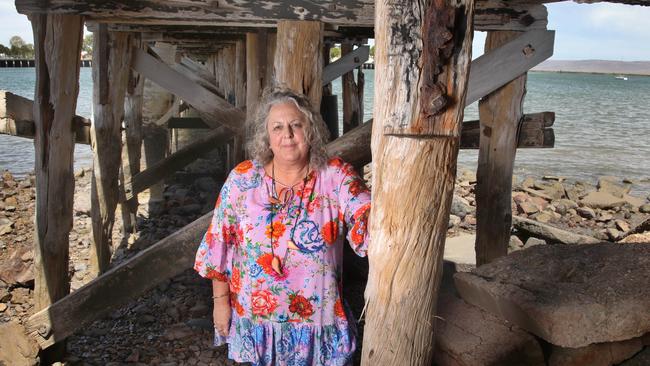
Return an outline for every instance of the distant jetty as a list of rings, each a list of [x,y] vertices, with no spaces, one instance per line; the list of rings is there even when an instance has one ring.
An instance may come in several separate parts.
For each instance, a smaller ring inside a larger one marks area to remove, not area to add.
[[[0,68],[16,68],[35,67],[35,59],[0,59]],[[91,67],[91,60],[81,60],[81,67]]]
[[[650,61],[621,61],[599,60],[546,60],[532,69],[532,71],[563,72],[590,73],[628,75],[639,75],[650,76]]]

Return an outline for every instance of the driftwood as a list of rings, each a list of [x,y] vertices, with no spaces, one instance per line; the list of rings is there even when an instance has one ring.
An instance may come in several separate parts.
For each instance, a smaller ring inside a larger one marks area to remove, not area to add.
[[[557,243],[568,244],[593,244],[601,242],[601,241],[593,237],[574,233],[529,219],[517,216],[513,216],[512,221],[514,228],[530,235],[546,240]]]
[[[486,264],[499,257],[507,255],[511,229],[512,210],[511,205],[512,177],[518,141],[517,131],[523,115],[523,102],[526,91],[526,75],[525,73],[479,100],[480,140],[477,174],[476,198],[477,220],[475,249],[476,248],[476,265]],[[488,32],[485,45],[486,53],[517,37],[519,32],[498,32]]]
[[[434,329],[438,286],[442,275],[442,259],[454,184],[454,180],[471,55],[473,1],[412,1],[394,0],[377,2],[375,73],[383,76],[375,80],[375,125],[372,132],[373,187],[370,233],[372,244],[369,248],[369,276],[365,294],[368,301],[363,343],[362,363],[368,365],[432,365],[434,346]],[[449,107],[440,107],[434,93],[422,93],[422,89],[439,87]],[[417,134],[419,138],[406,137],[398,133]],[[432,61],[431,69],[423,70],[421,66]]]

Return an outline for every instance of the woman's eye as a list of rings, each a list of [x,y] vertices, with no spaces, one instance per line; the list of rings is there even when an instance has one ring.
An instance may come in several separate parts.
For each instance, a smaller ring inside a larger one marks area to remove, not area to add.
[[[273,127],[273,131],[278,131],[282,129],[282,126],[278,125],[277,125]]]
[[[292,123],[292,128],[298,128],[296,129],[302,128],[302,123],[298,122],[294,123]]]

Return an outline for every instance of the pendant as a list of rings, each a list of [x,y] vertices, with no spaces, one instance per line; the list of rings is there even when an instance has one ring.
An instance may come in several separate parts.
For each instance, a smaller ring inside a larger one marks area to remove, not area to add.
[[[274,255],[271,264],[272,269],[277,273],[277,274],[282,275],[281,263],[279,257],[275,256]]]
[[[289,249],[296,250],[300,250],[296,244],[295,244],[293,240],[289,239],[287,242],[287,248]]]

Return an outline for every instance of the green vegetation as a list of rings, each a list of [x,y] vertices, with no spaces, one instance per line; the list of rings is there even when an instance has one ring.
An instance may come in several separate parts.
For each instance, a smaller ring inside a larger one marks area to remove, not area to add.
[[[82,53],[84,53],[88,56],[92,56],[93,46],[93,35],[92,33],[85,36],[84,36],[83,40],[82,49]]]
[[[9,58],[30,59],[34,59],[34,47],[32,44],[28,44],[19,36],[12,36],[9,42],[10,46],[8,47],[0,43],[0,58]]]
[[[375,53],[375,47],[374,45],[370,47],[369,53],[370,57],[374,59]]]
[[[332,60],[337,59],[341,57],[341,51],[340,47],[332,47],[330,50],[330,60]]]

